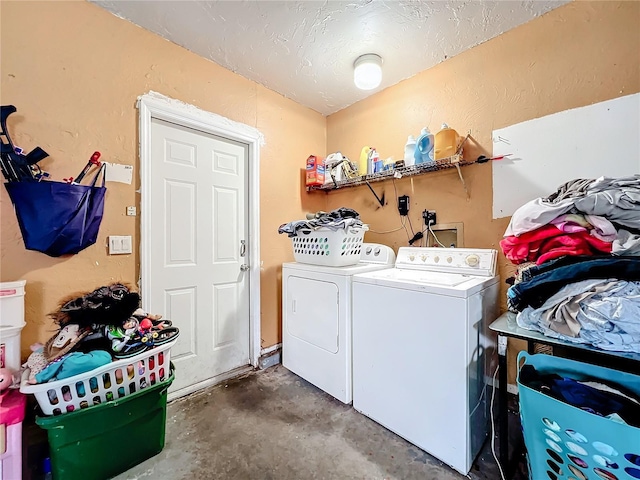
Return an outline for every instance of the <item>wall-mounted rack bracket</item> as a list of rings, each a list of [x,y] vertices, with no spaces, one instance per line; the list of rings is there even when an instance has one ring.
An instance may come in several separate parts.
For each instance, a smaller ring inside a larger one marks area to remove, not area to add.
[[[379,198],[373,188],[367,180],[365,180],[366,185],[367,185],[376,199],[382,208],[384,206],[385,196],[384,192],[383,191],[382,198]]]

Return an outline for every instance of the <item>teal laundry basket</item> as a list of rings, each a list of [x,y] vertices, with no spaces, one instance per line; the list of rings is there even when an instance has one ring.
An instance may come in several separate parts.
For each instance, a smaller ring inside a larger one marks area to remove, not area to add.
[[[518,357],[518,383],[520,403],[520,413],[529,466],[531,480],[601,480],[619,480],[640,479],[640,428],[619,423],[564,403],[524,385],[520,382],[520,370],[525,363],[531,365],[540,373],[553,373],[578,380],[595,379],[617,384],[640,397],[640,376],[553,356],[541,354],[531,355],[521,351]]]

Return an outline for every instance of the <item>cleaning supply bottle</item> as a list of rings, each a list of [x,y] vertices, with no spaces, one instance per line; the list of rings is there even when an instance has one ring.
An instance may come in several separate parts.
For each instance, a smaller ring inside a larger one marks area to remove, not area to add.
[[[367,169],[368,164],[369,160],[369,156],[371,148],[367,146],[362,148],[358,164],[358,175],[363,176],[369,173]]]
[[[375,173],[381,171],[382,165],[379,155],[375,147],[371,147],[369,154],[368,170],[368,174]]]
[[[414,156],[416,147],[416,140],[413,135],[409,135],[407,141],[405,145],[404,154],[404,162],[405,166],[411,166],[415,164],[415,160]]]
[[[434,160],[434,136],[426,127],[422,129],[421,134],[419,138],[416,143],[415,154],[414,152],[415,163],[419,164],[431,162]]]
[[[456,130],[452,129],[445,123],[442,124],[442,129],[435,134],[435,159],[437,160],[453,156],[457,151],[460,140],[460,138]]]

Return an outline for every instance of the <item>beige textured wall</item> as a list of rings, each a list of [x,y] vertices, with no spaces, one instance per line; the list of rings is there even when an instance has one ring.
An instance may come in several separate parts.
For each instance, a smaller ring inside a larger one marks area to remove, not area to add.
[[[267,142],[261,153],[262,343],[265,347],[280,341],[281,262],[293,259],[289,240],[274,233],[280,224],[301,216],[303,212],[347,205],[357,209],[374,230],[383,231],[400,226],[393,199],[401,194],[411,195],[411,216],[414,226],[421,225],[420,210],[436,209],[439,222],[464,222],[466,246],[496,248],[507,222],[491,220],[491,165],[466,166],[462,171],[471,197],[467,199],[455,169],[397,181],[397,196],[391,182],[373,184],[377,192],[386,194],[388,205],[380,209],[366,186],[328,193],[304,191],[302,167],[307,155],[339,150],[356,160],[363,145],[375,145],[383,155],[401,159],[406,136],[427,125],[435,131],[444,120],[464,134],[470,129],[476,142],[468,151],[470,159],[491,150],[491,130],[536,117],[640,91],[640,34],[636,28],[640,14],[639,2],[576,2],[565,6],[441,64],[325,119],[316,113],[85,2],[0,2],[1,29],[1,103],[13,103],[19,108],[8,126],[17,144],[27,149],[40,145],[52,155],[42,166],[58,179],[77,173],[94,150],[100,150],[105,160],[134,165],[136,185],[109,184],[105,214],[97,244],[71,258],[55,259],[24,249],[6,191],[0,188],[0,281],[27,279],[27,322],[22,341],[24,355],[30,343],[49,337],[51,324],[45,316],[62,296],[116,280],[136,282],[139,269],[139,255],[109,257],[105,247],[107,235],[132,234],[136,247],[139,236],[138,218],[125,217],[126,205],[139,205],[137,114],[135,99],[150,89],[260,129]],[[367,234],[367,240],[386,243],[396,247],[406,244],[406,234],[402,231],[388,235]],[[499,266],[503,277],[513,270],[502,257]],[[29,24],[30,34],[24,35],[24,26]]]
[[[150,89],[254,127],[264,133],[266,144],[261,151],[261,234],[263,269],[262,276],[262,346],[276,344],[280,338],[279,278],[281,262],[292,260],[290,241],[276,232],[279,225],[302,215],[305,208],[318,209],[325,204],[323,199],[308,199],[300,187],[300,168],[311,151],[323,155],[326,142],[326,121],[324,117],[163,39],[88,3],[82,2],[1,2],[1,103],[15,105],[19,111],[11,116],[8,127],[16,144],[28,150],[39,145],[51,155],[41,165],[56,179],[78,174],[94,150],[100,150],[105,161],[134,165],[134,185],[109,183],[104,217],[97,244],[70,258],[51,258],[41,253],[26,251],[5,188],[0,189],[1,242],[0,253],[0,281],[27,279],[26,325],[22,337],[22,350],[25,357],[32,342],[48,340],[53,327],[45,314],[53,309],[60,298],[73,292],[91,289],[114,280],[137,283],[139,271],[139,217],[126,217],[126,205],[139,205],[139,172],[136,98]],[[133,235],[135,255],[107,256],[105,247],[107,235]]]
[[[408,133],[416,135],[424,125],[436,132],[444,121],[461,133],[471,132],[476,144],[466,151],[465,158],[474,159],[481,153],[492,153],[491,130],[564,110],[591,104],[640,91],[640,2],[573,2],[440,64],[327,118],[327,152],[339,151],[356,160],[363,145],[377,146],[383,159],[390,155],[401,160]],[[465,247],[499,248],[498,244],[509,219],[492,220],[492,188],[501,188],[492,184],[491,164],[482,164],[461,168],[470,194],[468,200],[455,169],[396,181],[397,194],[391,181],[372,184],[379,195],[385,193],[387,205],[381,209],[366,185],[328,193],[329,209],[347,205],[356,209],[373,230],[386,231],[400,226],[395,201],[396,195],[408,194],[411,198],[410,217],[416,230],[423,225],[420,213],[423,209],[437,210],[438,222],[464,222]],[[385,235],[367,234],[364,240],[385,243],[396,247],[408,244],[406,232],[400,231]],[[498,266],[503,279],[514,270],[501,254]]]

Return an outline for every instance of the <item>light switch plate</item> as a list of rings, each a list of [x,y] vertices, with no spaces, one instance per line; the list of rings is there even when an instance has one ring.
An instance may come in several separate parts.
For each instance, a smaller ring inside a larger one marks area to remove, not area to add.
[[[109,255],[128,254],[132,253],[132,236],[108,236],[108,251]]]
[[[127,206],[126,211],[126,215],[129,216],[136,216],[137,212],[136,211],[136,207],[134,206]]]

